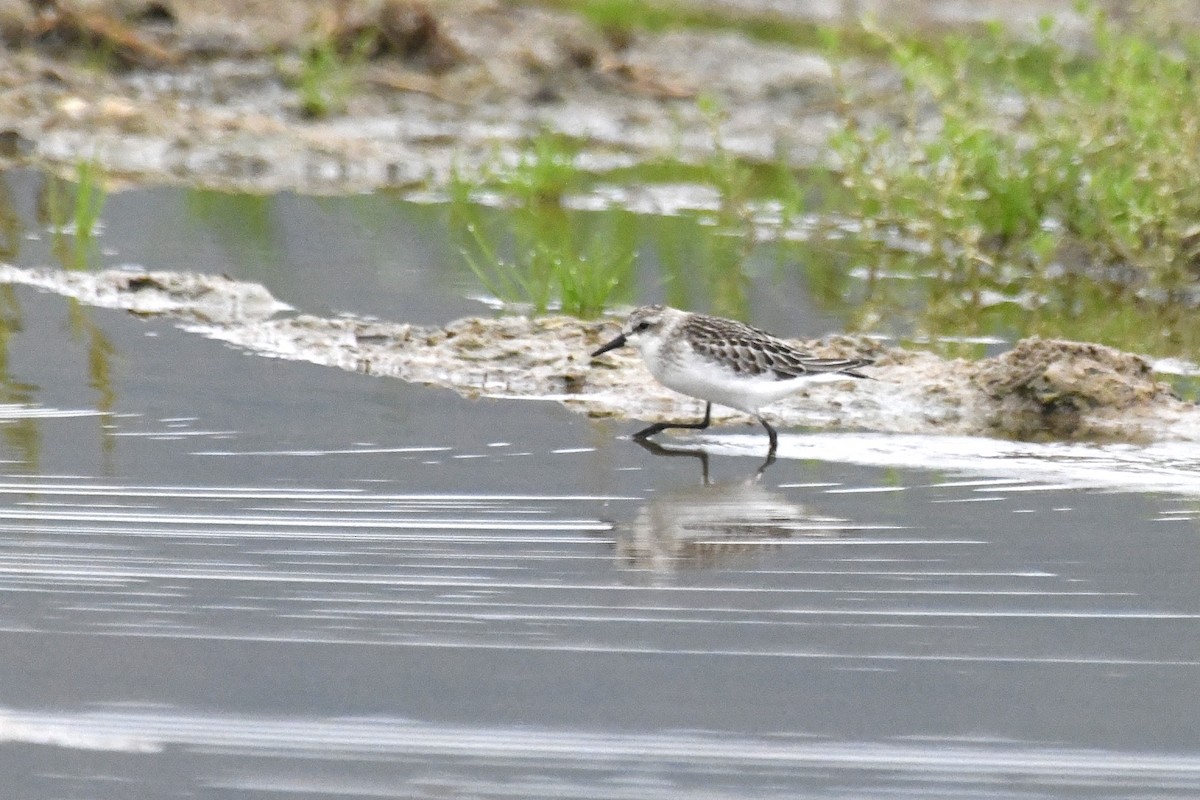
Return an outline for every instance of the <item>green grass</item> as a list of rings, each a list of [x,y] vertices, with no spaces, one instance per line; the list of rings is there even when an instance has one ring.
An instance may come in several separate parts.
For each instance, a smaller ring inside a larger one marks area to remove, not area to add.
[[[460,209],[458,213],[475,217],[460,224],[465,240],[462,250],[465,261],[483,287],[512,310],[541,315],[555,311],[587,319],[598,317],[616,301],[628,298],[632,281],[635,255],[633,215],[565,218],[553,228],[528,220],[514,220],[516,226],[507,232],[511,236],[513,256],[509,259],[499,253],[499,243],[507,238],[484,226],[479,215]]]
[[[927,342],[954,355],[981,356],[983,346],[952,340],[982,335],[1013,339],[1034,334],[1101,342],[1149,354],[1200,356],[1200,327],[1192,322],[1200,288],[1200,100],[1191,85],[1200,58],[1200,38],[1191,33],[1162,34],[1143,25],[1121,28],[1096,13],[1092,47],[1077,53],[1059,45],[1048,22],[1033,40],[1015,40],[996,26],[947,37],[894,35],[867,26],[862,31],[817,31],[805,44],[819,40],[833,56],[876,54],[890,59],[904,78],[899,98],[867,98],[875,118],[890,121],[873,129],[857,122],[858,98],[843,87],[844,128],[832,141],[843,168],[833,177],[738,158],[721,140],[721,124],[728,112],[714,96],[696,101],[713,143],[707,158],[685,162],[678,152],[598,176],[578,168],[582,144],[546,132],[530,141],[521,154],[451,188],[460,212],[464,255],[478,282],[514,309],[596,315],[615,303],[632,300],[638,248],[660,269],[657,279],[670,303],[747,319],[751,281],[770,280],[774,291],[803,291],[825,310],[846,315],[848,326]],[[564,198],[602,184],[658,183],[710,185],[719,198],[718,208],[648,223],[618,210],[586,214],[565,209]],[[644,0],[571,3],[600,27],[650,30],[720,23],[675,3]],[[780,231],[807,210],[857,218],[861,231],[823,240],[775,244],[775,273],[751,279],[747,264],[762,270],[762,209],[781,209]],[[509,198],[507,209],[480,216],[470,197],[483,187]]]
[[[85,269],[93,262],[95,253],[95,237],[99,235],[100,219],[107,197],[105,186],[106,174],[102,166],[94,160],[81,160],[76,163],[74,183],[53,177],[48,178],[45,197],[47,215],[53,235],[53,249],[66,269]]]
[[[883,53],[900,69],[905,86],[889,125],[869,129],[855,121],[856,96],[844,91],[845,126],[832,143],[843,165],[834,188],[782,163],[753,163],[737,157],[721,141],[721,123],[727,112],[714,97],[697,100],[713,144],[709,157],[689,164],[671,152],[640,165],[597,176],[578,168],[581,144],[546,132],[531,140],[519,156],[451,189],[463,209],[479,187],[499,192],[512,204],[487,224],[462,227],[469,266],[491,293],[539,312],[554,308],[590,316],[631,294],[636,235],[615,236],[606,212],[589,216],[566,210],[563,198],[603,183],[691,182],[714,187],[721,202],[715,211],[693,213],[660,228],[653,245],[669,302],[747,317],[747,263],[757,247],[763,207],[782,208],[781,229],[811,206],[860,219],[862,233],[827,244],[827,251],[812,258],[821,243],[780,244],[778,285],[799,279],[825,308],[853,308],[853,326],[922,338],[989,334],[1012,338],[1035,334],[1099,341],[1154,354],[1200,354],[1200,327],[1190,324],[1192,298],[1200,294],[1200,105],[1191,78],[1200,59],[1200,39],[1190,33],[1163,35],[1142,27],[1121,28],[1096,14],[1093,47],[1080,53],[1060,47],[1048,23],[1033,41],[1016,41],[997,27],[920,41],[871,29],[847,35],[822,34],[828,53]],[[656,29],[701,22],[673,2],[583,2],[581,11],[600,26],[615,22]],[[847,278],[853,266],[866,273],[863,280]]]
[[[453,222],[467,266],[485,289],[513,309],[541,314],[553,309],[583,317],[596,317],[617,302],[631,299],[635,271],[636,217],[621,209],[587,213],[571,211],[563,203],[570,193],[586,192],[598,183],[686,182],[713,186],[719,197],[717,210],[689,213],[693,221],[676,247],[660,251],[668,293],[676,300],[701,293],[719,311],[740,316],[745,314],[745,261],[755,245],[754,211],[763,200],[777,200],[787,216],[804,208],[804,193],[794,172],[779,164],[751,165],[734,156],[721,141],[720,124],[726,113],[715,99],[702,97],[699,102],[713,141],[712,154],[700,163],[687,164],[667,156],[635,171],[620,170],[603,174],[589,173],[578,166],[579,142],[545,131],[532,138],[515,157],[496,159],[473,179],[454,169],[449,186]],[[489,224],[472,199],[482,190],[498,193],[510,203],[499,215],[504,224]]]
[[[618,300],[629,296],[635,262],[634,217],[624,211],[591,216],[568,212],[562,205],[566,194],[582,187],[592,179],[575,164],[578,145],[567,138],[544,132],[531,140],[511,164],[493,163],[479,179],[471,180],[454,169],[450,183],[452,229],[458,232],[464,261],[486,291],[512,309],[540,315],[553,310],[583,318],[596,318]],[[490,215],[473,202],[474,193],[484,189],[502,193],[513,205],[501,214],[504,226],[489,224]]]
[[[343,113],[359,81],[359,72],[375,45],[378,34],[372,31],[367,31],[358,37],[348,53],[343,53],[337,42],[332,38],[319,38],[310,43],[303,52],[299,70],[293,81],[299,97],[302,115],[314,118],[321,118]]]
[[[1195,348],[1199,343],[1170,324],[1178,303],[1195,290],[1200,267],[1200,110],[1192,76],[1200,59],[1200,39],[1191,33],[1163,42],[1146,31],[1120,29],[1097,12],[1094,16],[1094,53],[1082,60],[1058,45],[1047,22],[1041,39],[1031,43],[1012,41],[995,28],[983,37],[949,37],[937,51],[921,50],[883,36],[904,76],[909,112],[902,127],[865,129],[849,123],[834,141],[855,215],[863,220],[867,262],[879,276],[908,274],[925,293],[924,327],[970,333],[997,321],[1000,305],[1016,331],[1074,336],[1161,352]],[[916,301],[885,276],[863,314],[880,318]],[[885,243],[899,235],[909,246],[900,250]]]
[[[77,184],[74,200],[74,220],[77,238],[89,239],[96,233],[101,213],[104,207],[107,195],[103,184],[106,177],[104,169],[98,162],[91,160],[77,162],[76,171]]]
[[[527,208],[534,208],[540,205],[555,207],[560,205],[564,196],[574,189],[580,188],[588,179],[583,170],[577,166],[577,157],[581,146],[570,138],[543,131],[527,144],[511,167],[493,167],[488,177],[488,183],[494,188],[513,197]]]
[[[671,29],[719,30],[738,31],[760,41],[789,45],[801,48],[821,48],[829,34],[829,27],[769,11],[737,10],[675,0],[508,0],[510,5],[535,5],[578,14],[599,30],[618,42],[642,31],[656,33]],[[845,46],[861,53],[882,53],[883,49],[878,40],[863,33],[851,24],[842,31],[842,40]]]

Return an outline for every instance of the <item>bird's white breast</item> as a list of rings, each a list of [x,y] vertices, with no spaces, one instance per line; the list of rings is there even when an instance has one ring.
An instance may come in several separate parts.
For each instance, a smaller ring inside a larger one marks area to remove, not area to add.
[[[673,390],[689,396],[737,409],[752,414],[757,414],[762,407],[794,393],[801,388],[806,379],[775,380],[768,374],[737,373],[733,369],[699,355],[685,342],[674,342],[668,345],[662,339],[648,339],[638,342],[638,347],[649,370],[660,383]]]

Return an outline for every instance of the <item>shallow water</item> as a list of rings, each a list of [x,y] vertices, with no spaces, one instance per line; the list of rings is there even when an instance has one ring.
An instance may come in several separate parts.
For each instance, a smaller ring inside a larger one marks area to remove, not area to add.
[[[446,204],[418,203],[384,193],[334,198],[283,193],[261,196],[169,187],[154,187],[110,193],[105,200],[101,232],[86,253],[85,265],[96,268],[136,265],[148,269],[214,273],[266,285],[274,296],[305,313],[329,316],[341,313],[426,325],[441,325],[456,318],[490,314],[493,306],[463,256],[465,242]],[[814,269],[823,276],[829,265],[847,257],[826,247],[783,254],[769,246],[755,248],[741,261],[703,268],[719,250],[730,250],[729,238],[682,211],[675,214],[640,214],[633,223],[639,262],[637,294],[625,301],[669,301],[685,307],[721,310],[713,295],[723,293],[753,323],[797,337],[815,337],[844,328],[851,309],[833,293],[817,301],[802,290]],[[22,266],[59,266],[66,260],[57,247],[45,209],[46,177],[35,170],[21,169],[0,173],[0,222],[9,226],[0,245],[0,259]],[[480,219],[502,254],[511,246],[510,220],[502,210],[479,208]],[[581,212],[590,222],[626,212]],[[70,184],[61,191],[70,196],[76,189]],[[803,253],[803,268],[795,260]],[[734,255],[721,253],[727,263]]]
[[[965,439],[784,432],[778,462],[754,480],[766,441],[753,426],[662,440],[710,452],[710,486],[696,457],[655,455],[620,437],[636,424],[589,421],[550,403],[462,399],[449,392],[246,354],[155,320],[91,308],[24,288],[4,288],[0,496],[0,759],[13,797],[161,798],[314,797],[659,798],[830,797],[1194,797],[1200,790],[1196,721],[1200,716],[1200,588],[1196,542],[1200,464],[1188,449],[1013,444]],[[470,305],[439,279],[412,272],[390,317],[404,319],[428,288],[424,314]],[[379,292],[348,258],[331,309],[352,310],[358,296]],[[260,275],[272,292],[308,311],[303,280]],[[333,282],[312,263],[312,295]],[[107,242],[126,224],[110,217]]]

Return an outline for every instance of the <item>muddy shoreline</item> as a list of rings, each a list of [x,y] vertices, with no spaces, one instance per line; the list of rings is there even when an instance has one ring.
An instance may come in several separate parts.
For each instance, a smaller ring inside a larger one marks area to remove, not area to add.
[[[129,33],[176,56],[171,63],[139,53],[128,57],[138,62],[125,69],[99,70],[86,66],[75,49],[25,45],[9,53],[0,91],[0,127],[7,145],[0,152],[10,163],[26,161],[68,169],[81,158],[93,158],[117,179],[261,192],[285,190],[338,194],[384,189],[421,191],[444,186],[453,167],[471,175],[540,130],[550,130],[590,142],[592,167],[629,165],[677,149],[680,157],[698,159],[711,150],[712,136],[695,100],[701,90],[715,93],[734,112],[723,128],[724,146],[740,156],[771,159],[780,149],[797,163],[814,163],[832,125],[830,66],[820,56],[760,44],[740,35],[675,33],[637,37],[619,47],[577,17],[530,7],[465,1],[427,6],[415,3],[376,3],[376,16],[325,19],[315,4],[293,3],[290,18],[268,27],[251,6],[230,14],[251,19],[236,34],[215,24],[220,14],[185,13],[199,4],[183,4],[169,26],[128,23]],[[426,40],[397,43],[398,52],[363,63],[340,111],[319,119],[306,116],[297,82],[302,66],[298,52],[316,36],[347,37],[389,10],[427,19]],[[747,65],[733,73],[722,68],[729,62]]]
[[[6,52],[0,83],[0,162],[71,170],[80,159],[97,160],[116,182],[171,183],[256,192],[349,193],[385,189],[423,193],[444,187],[454,167],[469,175],[512,153],[529,137],[545,129],[588,143],[584,158],[591,169],[627,166],[667,155],[685,161],[702,161],[714,150],[714,119],[701,108],[700,96],[710,97],[725,112],[715,126],[722,149],[738,157],[803,167],[828,163],[827,137],[840,125],[834,69],[821,53],[764,42],[735,31],[703,29],[614,34],[571,14],[496,0],[254,3],[214,0],[57,2],[38,12],[21,0],[0,0],[0,33]],[[965,16],[959,3],[894,1],[873,4],[874,13],[904,26],[939,29],[999,16],[1018,29],[1030,29],[1039,15],[1054,14],[1064,39],[1077,35],[1084,24],[1070,3],[1040,0],[973,9]],[[349,49],[365,29],[383,31],[370,57],[356,67],[332,113],[318,119],[305,111],[303,53],[317,41]],[[690,6],[790,24],[854,24],[856,4],[780,4],[765,2],[693,2]],[[850,58],[839,76],[878,106],[867,113],[886,116],[900,78],[882,63]]]
[[[556,402],[590,416],[653,422],[692,418],[702,410],[699,402],[668,391],[651,378],[635,354],[617,351],[594,360],[587,355],[616,331],[617,320],[583,321],[569,317],[466,318],[438,327],[293,313],[261,286],[211,275],[119,269],[85,273],[0,266],[0,281],[70,296],[90,305],[177,320],[180,328],[265,356],[290,359],[451,389],[467,397],[492,397]],[[839,336],[800,344],[822,355],[865,355],[877,360],[868,370],[874,379],[821,382],[767,409],[768,418],[782,426],[903,433],[971,435],[1022,439],[1145,442],[1157,440],[1200,441],[1200,408],[1175,396],[1168,385],[1157,380],[1146,359],[1101,345],[1031,338],[1019,341],[1003,355],[974,362],[889,346],[865,337]],[[714,408],[714,419],[721,424],[754,424],[750,418],[727,409]]]

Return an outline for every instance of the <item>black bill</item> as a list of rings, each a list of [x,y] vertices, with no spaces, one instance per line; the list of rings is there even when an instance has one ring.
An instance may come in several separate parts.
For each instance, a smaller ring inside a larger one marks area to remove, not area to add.
[[[622,334],[617,337],[592,353],[590,357],[596,357],[611,350],[619,348],[626,344],[626,336]]]

